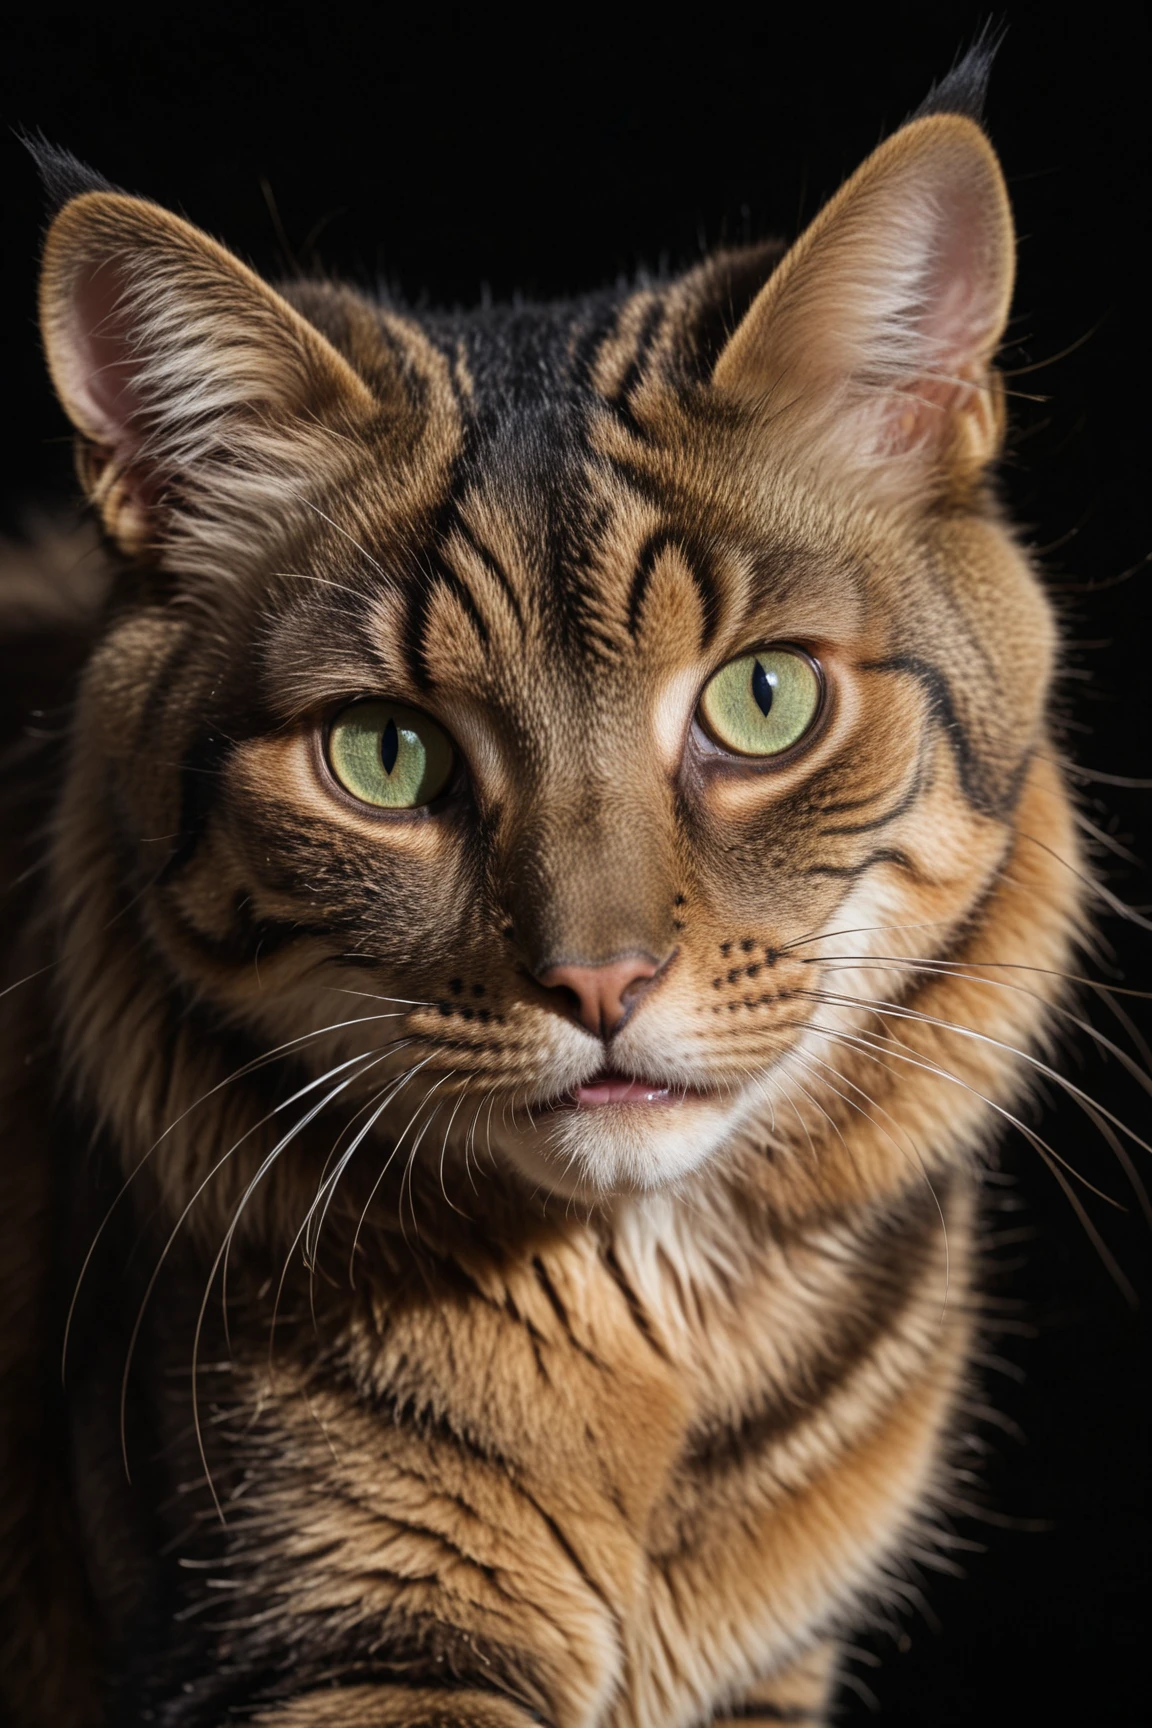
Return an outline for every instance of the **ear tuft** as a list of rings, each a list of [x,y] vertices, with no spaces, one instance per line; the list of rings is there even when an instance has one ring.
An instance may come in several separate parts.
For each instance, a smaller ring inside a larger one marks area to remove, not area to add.
[[[118,190],[112,184],[69,151],[48,141],[42,133],[19,132],[18,138],[35,162],[45,194],[47,217],[52,218],[72,199],[90,192],[109,192]]]
[[[911,118],[919,119],[935,115],[958,115],[983,126],[988,86],[994,61],[1002,43],[1005,32],[1004,25],[994,29],[986,24],[977,39],[943,79],[936,83]]]

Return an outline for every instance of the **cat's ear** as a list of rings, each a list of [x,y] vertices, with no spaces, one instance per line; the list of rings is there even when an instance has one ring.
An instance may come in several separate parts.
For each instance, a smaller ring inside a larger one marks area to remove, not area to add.
[[[324,337],[246,265],[189,223],[142,199],[105,189],[82,191],[65,201],[47,233],[40,290],[41,324],[51,376],[63,406],[81,436],[80,469],[83,482],[112,536],[129,552],[160,554],[166,546],[210,538],[212,527],[234,535],[285,509],[338,461],[340,448],[377,406],[366,384]]]
[[[997,453],[1002,432],[1002,392],[991,362],[1007,321],[1014,276],[1014,236],[1009,201],[998,161],[979,126],[962,115],[943,113],[913,120],[885,142],[844,185],[787,254],[726,344],[714,369],[714,383],[721,391],[792,425],[806,424],[845,461],[862,463],[923,488],[926,468],[944,478],[972,477]]]

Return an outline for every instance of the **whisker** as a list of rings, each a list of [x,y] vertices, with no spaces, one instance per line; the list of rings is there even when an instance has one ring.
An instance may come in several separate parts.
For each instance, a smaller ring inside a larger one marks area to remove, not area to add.
[[[1102,900],[1113,912],[1147,931],[1152,931],[1152,922],[1117,896],[1102,882],[1078,869],[1046,843],[1020,829],[1015,829],[1018,836],[1034,845],[1072,874],[1089,892]]]
[[[281,571],[275,571],[269,573],[276,580],[293,580],[331,588],[348,594],[359,603],[363,603],[364,595],[346,584],[311,573],[305,573]]]
[[[799,994],[823,1000],[831,1005],[866,1006],[887,1018],[896,1018],[933,1026],[999,1049],[1029,1065],[1059,1086],[1071,1097],[1096,1109],[1120,1132],[1143,1150],[1152,1153],[1152,1147],[1119,1118],[1051,1066],[1034,1055],[992,1035],[964,1025],[872,998],[858,997],[831,992],[800,991]]]
[[[423,1099],[416,1109],[390,1151],[370,1191],[357,1223],[349,1255],[349,1282],[354,1287],[354,1265],[360,1237],[370,1207],[391,1164],[406,1136],[416,1120],[423,1103]],[[433,1059],[435,1052],[416,1065],[405,1079],[410,1080]]]
[[[366,1066],[342,1082],[298,1121],[263,1160],[242,1195],[210,1270],[198,1315],[194,1336],[192,1364],[192,1394],[193,1418],[201,1460],[216,1509],[223,1523],[223,1514],[208,1468],[199,1419],[198,1390],[197,1379],[200,1341],[209,1297],[218,1270],[223,1266],[222,1290],[226,1288],[230,1249],[242,1215],[254,1191],[291,1141],[316,1118],[327,1104],[370,1069],[393,1054],[396,1041],[392,1041],[383,1051],[366,1052],[330,1071],[328,1077],[354,1062],[366,1062]],[[225,1309],[225,1330],[227,1334],[227,1314]]]
[[[126,1440],[126,1411],[128,1382],[133,1356],[148,1305],[161,1271],[179,1232],[197,1200],[218,1172],[249,1137],[280,1111],[354,1065],[365,1062],[367,1055],[363,1053],[332,1068],[322,1077],[309,1083],[251,1127],[216,1162],[201,1181],[181,1212],[168,1237],[145,1290],[130,1337],[121,1384],[120,1413],[121,1445],[126,1474],[131,1479]],[[328,1102],[358,1078],[359,1074],[350,1074],[295,1123],[260,1167],[261,1172],[268,1167],[280,1150],[318,1114]],[[194,1352],[192,1392],[194,1415],[196,1410],[195,1357]],[[207,1466],[198,1426],[197,1435],[206,1472]],[[213,1279],[220,1259],[219,1253],[210,1274]],[[220,1508],[209,1478],[209,1485],[219,1513]],[[197,1340],[201,1328],[198,1321]]]
[[[1152,790],[1152,779],[1124,776],[1086,768],[1080,764],[1061,757],[1059,761],[1063,771],[1074,777],[1132,790]]]
[[[318,1265],[320,1237],[330,1204],[339,1181],[355,1152],[415,1070],[408,1072],[383,1098],[364,1127],[356,1136],[339,1162],[329,1181],[328,1194],[312,1235],[312,1250],[308,1252],[308,1236],[305,1237],[305,1261],[309,1274],[309,1301],[314,1330],[316,1326],[315,1300],[315,1276]],[[304,1227],[306,1231],[321,1197],[318,1193],[305,1218]]]
[[[439,1179],[442,1195],[446,1204],[460,1216],[467,1217],[448,1197],[445,1184],[444,1173],[444,1166],[448,1143],[453,1123],[465,1098],[466,1094],[462,1089],[446,1125],[443,1138],[439,1163]]]
[[[416,1236],[419,1240],[419,1227],[415,1209],[414,1188],[411,1179],[416,1157],[420,1146],[444,1100],[437,1100],[428,1120],[420,1130],[415,1139],[409,1153],[401,1180],[398,1210],[402,1238],[407,1241],[403,1223],[403,1199],[405,1183],[408,1185],[409,1205]],[[452,1075],[446,1074],[430,1090],[418,1107],[417,1114],[429,1101],[432,1095]]]
[[[819,1162],[814,1142],[806,1120],[800,1112],[793,1099],[785,1092],[785,1098],[797,1119],[806,1137],[813,1167],[817,1167]],[[812,1102],[809,1094],[801,1087],[804,1094]]]
[[[955,928],[956,919],[943,919],[894,924],[878,924],[820,932],[811,931],[784,944],[776,947],[775,952],[782,954],[790,952],[794,949],[814,942],[828,940],[841,936],[878,933],[892,931]]]
[[[927,962],[899,956],[869,955],[838,955],[827,958],[867,964],[887,962],[897,966],[919,967],[961,977],[978,977],[986,970],[1012,970],[1056,979],[1091,990],[1125,1030],[1146,1066],[1145,1072],[1152,1070],[1152,1048],[1136,1024],[1117,999],[1121,997],[1145,1001],[1152,1000],[1152,992],[1114,985],[1081,974],[1020,962],[982,960],[975,962],[955,962],[944,959],[933,960],[930,969]],[[1089,1022],[1077,1022],[1093,1039],[1100,1036]],[[819,956],[811,956],[803,964],[824,965],[828,963]],[[1068,1012],[1056,1004],[1050,1004],[1059,1012]]]
[[[297,1231],[282,1265],[269,1328],[269,1354],[268,1363],[270,1380],[274,1372],[273,1354],[276,1328],[287,1275],[297,1248],[306,1234],[320,1197],[318,1192]],[[430,1054],[424,1062],[413,1065],[401,1076],[388,1082],[370,1098],[357,1114],[361,1114],[366,1109],[371,1110],[384,1093],[388,1093],[380,1107],[343,1157],[335,1176],[337,1180],[354,1151],[390,1102],[394,1099],[421,1066],[433,1058]],[[308,1267],[310,1276],[310,1304],[313,1290],[312,1277],[315,1258]],[[318,1230],[316,1244],[318,1253]],[[356,1252],[354,1241],[352,1253]],[[313,1320],[315,1324],[315,1314],[313,1308]]]
[[[388,1041],[385,1045],[365,1054],[374,1058],[353,1078],[359,1079],[382,1061],[392,1057],[416,1041],[412,1038],[402,1038]],[[230,1242],[226,1241],[221,1276],[221,1305],[225,1339],[230,1350],[231,1344],[228,1315],[228,1284],[230,1261]],[[371,1108],[371,1099],[354,1113],[351,1122],[355,1122],[365,1109]],[[321,1175],[322,1181],[331,1157],[330,1153]],[[233,1220],[232,1229],[239,1220],[239,1209]],[[259,1172],[253,1183],[260,1180]],[[249,1196],[245,1195],[242,1207]],[[372,1096],[379,1097],[379,1091]],[[351,1125],[346,1123],[345,1128]]]
[[[329,1167],[342,1133],[367,1111],[371,1111],[374,1106],[393,1083],[389,1081],[370,1096],[338,1133],[337,1138],[321,1172],[321,1178],[317,1193],[291,1243],[281,1269],[269,1330],[269,1370],[270,1382],[273,1376],[273,1350],[277,1320],[286,1276],[296,1250],[306,1233],[317,1206],[330,1180],[333,1186],[364,1134],[359,1135],[340,1162],[334,1178],[329,1178]],[[226,1336],[228,1327],[227,1314],[227,1282],[229,1258],[226,1252],[224,1261],[221,1298]],[[315,1261],[310,1262],[306,1242],[305,1251],[305,1263],[309,1268],[310,1278],[309,1285],[310,1303],[315,1326],[314,1294],[312,1277]],[[368,1133],[381,1112],[377,1111],[362,1133]],[[408,1040],[389,1050],[389,1054],[395,1055],[397,1049],[415,1040]]]
[[[919,1148],[908,1133],[875,1099],[840,1071],[809,1052],[802,1055],[794,1051],[791,1056],[806,1063],[813,1062],[826,1069],[863,1098],[870,1107],[877,1110],[896,1128],[905,1135],[921,1176],[933,1199],[942,1226],[945,1260],[945,1286],[941,1318],[946,1310],[951,1286],[951,1268],[949,1239],[944,1211]],[[825,1081],[835,1093],[867,1119],[871,1120],[866,1111],[829,1082]],[[892,1147],[903,1157],[908,1157],[891,1133],[876,1123]]]
[[[471,1169],[471,1158],[476,1155],[477,1174],[479,1174],[479,1160],[475,1153],[475,1136],[480,1114],[485,1101],[485,1093],[481,1092],[478,1098],[475,1110],[464,1141],[464,1151],[465,1171],[474,1192],[478,1197],[478,1191]],[[487,1097],[491,1097],[493,1088],[489,1087]]]
[[[485,1135],[486,1151],[490,1165],[494,1166],[495,1162],[491,1144],[491,1120],[493,1108],[497,1094],[497,1088],[493,1086],[489,1098],[489,1105],[486,1118]]]
[[[1081,809],[1075,812],[1077,824],[1099,844],[1126,862],[1138,868],[1144,868],[1143,860],[1115,838],[1090,820]]]
[[[133,1182],[167,1137],[172,1133],[202,1104],[229,1085],[266,1066],[308,1041],[338,1030],[401,1016],[387,1015],[367,1015],[344,1020],[300,1035],[250,1060],[205,1091],[170,1122],[140,1158],[124,1180],[96,1229],[78,1273],[67,1313],[62,1341],[61,1376],[65,1379],[68,1347],[77,1302],[92,1259],[117,1208],[129,1191]],[[281,1110],[287,1108],[310,1088],[305,1088],[268,1112],[256,1126],[262,1126]]]
[[[320,517],[345,539],[364,557],[375,572],[387,581],[387,573],[383,568],[361,544],[351,534],[316,505],[300,494],[296,493],[297,501]]]
[[[1118,1210],[1124,1210],[1122,1204],[1098,1188],[1071,1166],[1045,1141],[1014,1114],[974,1086],[941,1065],[910,1053],[907,1047],[894,1033],[880,1039],[864,1032],[851,1033],[813,1021],[792,1023],[800,1030],[807,1026],[825,1036],[834,1038],[859,1051],[880,1052],[894,1059],[903,1061],[949,1081],[965,1090],[999,1114],[1034,1144],[1059,1163],[1078,1181],[1101,1200]]]
[[[790,1083],[796,1085],[804,1096],[825,1119],[839,1140],[846,1153],[851,1160],[852,1156],[842,1132],[832,1115],[795,1076],[790,1076]],[[819,1159],[809,1131],[808,1138],[818,1167]]]
[[[354,997],[418,1008],[433,1008],[437,1004],[426,1000],[401,998],[361,989],[356,989],[349,986],[323,985],[319,987],[331,993],[347,994]]]
[[[1119,1060],[1142,1088],[1152,1095],[1152,1077],[1135,1062],[1131,1056],[1088,1021],[1062,1005],[1048,1000],[1039,993],[1013,981],[983,978],[977,971],[959,969],[956,964],[945,965],[896,957],[834,956],[835,960],[853,963],[842,968],[817,959],[802,963],[820,965],[822,973],[846,970],[893,967],[901,968],[942,977],[951,977],[1024,995],[1042,1005],[1046,1011],[1064,1018]]]
[[[941,969],[976,967],[983,969],[1014,970],[1034,973],[1058,979],[1068,983],[1083,985],[1099,992],[1152,1001],[1152,992],[1111,985],[1087,976],[1028,963],[986,960],[964,962],[935,957],[930,964]],[[913,956],[890,956],[879,954],[812,956],[801,964],[822,965],[839,960],[869,964],[875,961],[887,961],[899,965],[929,964]],[[868,930],[881,930],[894,927],[874,926]],[[960,970],[959,976],[970,975]]]
[[[306,1263],[314,1269],[318,1255],[319,1238],[330,1203],[340,1179],[356,1151],[370,1133],[392,1100],[415,1071],[413,1066],[395,1081],[388,1081],[382,1090],[382,1101],[373,1109],[373,1105],[381,1096],[379,1092],[357,1114],[370,1109],[368,1119],[355,1134],[331,1173],[323,1180],[305,1218],[304,1229],[304,1249]],[[321,1208],[314,1233],[310,1229],[310,1222],[316,1215],[317,1206]]]
[[[837,1029],[815,1025],[815,1030],[858,1050],[879,1050],[890,1057],[910,1064],[960,1087],[987,1104],[1022,1133],[1038,1152],[1066,1194],[1085,1230],[1121,1293],[1130,1304],[1136,1304],[1135,1291],[1119,1267],[1065,1176],[1064,1169],[1105,1203],[1115,1206],[1119,1204],[1098,1189],[1070,1166],[1039,1135],[1011,1113],[947,1069],[906,1053],[903,1048],[893,1048],[890,1041],[872,1041],[864,1034],[848,1034]]]

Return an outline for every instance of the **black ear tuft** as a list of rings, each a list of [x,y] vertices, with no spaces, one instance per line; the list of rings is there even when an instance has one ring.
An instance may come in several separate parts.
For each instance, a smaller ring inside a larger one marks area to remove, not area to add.
[[[968,118],[982,126],[988,84],[993,62],[1002,42],[1005,31],[1004,26],[985,25],[977,39],[946,76],[935,85],[911,118],[916,119],[939,114],[957,114]]]
[[[53,216],[75,197],[88,192],[119,190],[94,170],[83,163],[69,151],[48,142],[42,133],[35,134],[20,132],[17,137],[34,159],[45,191],[48,217]]]

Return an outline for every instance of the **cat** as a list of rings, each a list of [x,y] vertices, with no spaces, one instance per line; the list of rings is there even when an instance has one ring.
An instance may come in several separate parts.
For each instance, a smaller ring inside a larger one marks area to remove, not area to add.
[[[40,292],[43,341],[101,543],[5,582],[5,651],[35,703],[68,715],[10,753],[8,799],[44,868],[12,850],[4,1033],[2,1566],[7,1633],[0,1693],[16,1724],[304,1725],[667,1728],[742,1721],[828,1722],[844,1636],[899,1593],[909,1551],[939,1543],[976,1334],[980,1170],[1044,1046],[1086,913],[1074,814],[1047,720],[1058,641],[1051,607],[997,500],[1005,393],[994,363],[1012,298],[1014,242],[1007,190],[980,118],[990,55],[977,48],[839,190],[797,242],[722,251],[680,275],[563,303],[419,314],[327,280],[268,283],[192,225],[40,146],[52,207]]]

